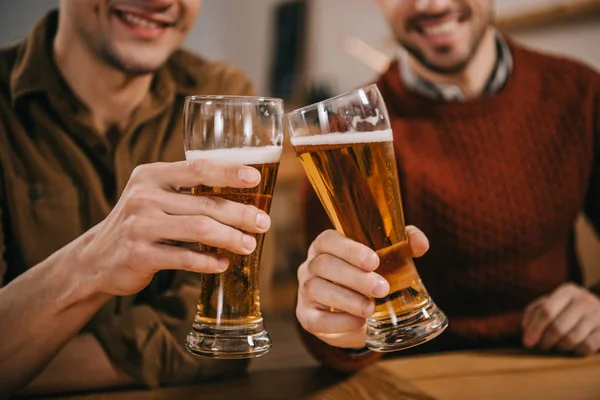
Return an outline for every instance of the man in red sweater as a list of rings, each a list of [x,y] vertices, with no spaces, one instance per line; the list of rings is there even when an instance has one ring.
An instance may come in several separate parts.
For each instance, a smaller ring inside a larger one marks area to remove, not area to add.
[[[433,246],[416,264],[432,297],[449,318],[450,326],[444,335],[411,351],[418,352],[449,349],[515,345],[587,356],[600,350],[600,290],[582,288],[582,274],[575,255],[573,225],[578,214],[583,210],[598,231],[600,226],[600,75],[576,62],[532,52],[502,36],[494,27],[492,0],[378,0],[404,52],[377,81],[387,105],[394,133],[394,141],[406,220],[426,231]],[[372,298],[385,296],[390,286],[376,272],[378,260],[374,252],[334,231],[323,231],[331,226],[315,194],[309,188],[305,198],[308,239],[313,241],[306,261],[300,266],[297,314],[308,349],[325,364],[341,369],[358,369],[381,356],[364,349],[366,317],[374,311]],[[423,254],[428,246],[427,237],[411,226],[408,232],[415,257]],[[330,306],[344,312],[331,314]]]

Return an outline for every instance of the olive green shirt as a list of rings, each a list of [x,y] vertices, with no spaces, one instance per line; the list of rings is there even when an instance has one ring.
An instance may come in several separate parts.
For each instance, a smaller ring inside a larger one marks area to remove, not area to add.
[[[184,160],[182,114],[185,95],[220,94],[249,95],[254,89],[240,70],[220,62],[209,61],[184,51],[177,51],[155,75],[150,92],[133,114],[129,126],[116,134],[118,140],[110,141],[95,130],[89,110],[72,92],[61,75],[53,59],[52,44],[57,27],[58,11],[48,14],[22,43],[0,50],[0,214],[2,225],[0,232],[0,286],[5,285],[104,219],[113,208],[136,165],[161,161],[170,162]],[[241,373],[247,364],[242,361],[220,361],[194,357],[182,347],[191,326],[199,293],[197,274],[165,271],[156,275],[150,285],[137,295],[113,298],[83,329],[95,335],[115,365],[152,388],[162,383],[179,383]]]

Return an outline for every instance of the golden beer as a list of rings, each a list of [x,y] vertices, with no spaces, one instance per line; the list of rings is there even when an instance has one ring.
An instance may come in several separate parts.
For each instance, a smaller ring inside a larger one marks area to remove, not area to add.
[[[252,355],[257,356],[266,352],[270,346],[270,341],[264,329],[260,307],[259,282],[259,270],[264,234],[253,234],[257,242],[256,250],[251,255],[238,255],[222,249],[218,249],[200,244],[199,251],[218,253],[227,257],[231,264],[225,272],[218,274],[200,274],[200,297],[192,329],[188,337],[188,349],[197,354],[212,356],[211,352],[203,353],[197,349],[204,347],[198,342],[209,340],[214,337],[248,338],[252,343]],[[281,146],[265,147],[195,151],[186,152],[186,159],[209,158],[229,162],[242,163],[256,168],[261,174],[261,180],[258,186],[249,189],[219,188],[199,186],[190,189],[191,194],[197,196],[213,196],[240,203],[254,206],[269,214],[278,169]],[[228,354],[218,354],[222,358],[236,358],[249,349],[242,349],[238,352],[230,348]]]
[[[422,282],[412,259],[405,227],[391,129],[369,131],[316,134],[292,137],[292,141],[299,159],[311,183],[335,228],[349,238],[368,246],[378,254],[380,262],[377,272],[390,283],[390,292],[384,299],[375,299],[375,313],[368,319],[366,345],[374,351],[393,351],[414,346],[431,339],[443,331],[447,325],[447,320],[430,298]]]
[[[337,230],[346,236],[375,250],[380,257],[380,265],[377,271],[390,283],[390,293],[385,299],[376,299],[376,311],[372,318],[384,322],[392,315],[405,315],[421,308],[428,302],[428,296],[412,260],[404,226],[404,220],[394,155],[391,130],[364,133],[320,135],[319,142],[330,140],[330,144],[307,145],[297,144],[315,140],[313,136],[294,140],[297,154],[329,217]]]

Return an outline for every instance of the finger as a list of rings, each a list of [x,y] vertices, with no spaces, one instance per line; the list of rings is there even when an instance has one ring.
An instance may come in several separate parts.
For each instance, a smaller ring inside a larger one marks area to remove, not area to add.
[[[330,254],[350,264],[370,272],[375,270],[379,264],[379,258],[373,250],[362,244],[354,241],[346,237],[337,231],[331,230],[327,230],[319,235],[311,245],[309,249],[309,258],[313,258],[320,254]]]
[[[406,229],[413,258],[414,257],[420,257],[424,255],[428,251],[429,247],[429,243],[428,239],[424,233],[420,230],[414,226],[406,226]]]
[[[351,290],[342,287],[318,277],[313,277],[305,282],[301,288],[303,300],[313,303],[317,303],[329,308],[334,308],[359,317],[366,318],[370,317],[375,311],[374,301],[369,298]]]
[[[196,196],[173,193],[161,193],[159,199],[163,212],[173,215],[188,215],[193,216],[204,215],[222,223],[251,233],[263,233],[269,230],[271,226],[271,220],[268,214],[252,205],[246,205],[232,201],[213,196],[206,195]]]
[[[135,168],[130,178],[128,185],[136,183],[154,182],[163,188],[169,188],[178,192],[183,188],[188,188],[202,185],[216,187],[248,188],[255,187],[261,180],[260,172],[251,167],[237,164],[225,163],[220,161],[195,159],[195,160],[167,163],[157,163],[141,165]]]
[[[572,352],[584,342],[591,334],[597,327],[597,324],[594,324],[590,318],[583,316],[577,323],[560,341],[556,346],[557,350],[564,352]]]
[[[524,331],[526,326],[528,326],[531,320],[532,314],[533,316],[533,311],[537,306],[547,300],[547,296],[542,296],[529,304],[525,309],[523,319],[521,325]]]
[[[555,347],[576,325],[580,321],[584,318],[585,310],[582,303],[575,300],[570,302],[568,306],[549,324],[542,334],[539,344],[539,347],[544,350],[548,350]]]
[[[571,295],[567,292],[555,291],[551,296],[532,310],[532,314],[528,323],[524,328],[524,333],[523,342],[526,347],[532,347],[539,343],[542,334],[553,320],[561,313],[571,300]]]
[[[315,308],[305,308],[299,305],[296,314],[299,322],[305,330],[314,334],[331,334],[351,332],[361,328],[366,323],[366,319],[346,313],[333,313],[326,311],[319,310]]]
[[[135,264],[145,268],[150,268],[155,271],[164,270],[180,270],[201,273],[220,273],[226,270],[229,265],[229,260],[225,257],[216,253],[210,253],[200,252],[192,249],[157,243],[145,249],[139,245],[138,250],[141,254],[136,258],[140,261]]]
[[[321,254],[310,261],[308,265],[309,277],[318,277],[335,283],[340,286],[347,288],[368,297],[372,297],[381,298],[386,296],[390,289],[389,284],[383,277],[374,272],[367,272],[356,267],[338,258],[328,254]]]
[[[575,350],[575,354],[582,356],[587,356],[595,354],[600,350],[600,329],[596,328]]]
[[[162,218],[158,223],[160,227],[161,240],[171,240],[175,241],[193,243],[197,242],[209,246],[227,250],[233,253],[243,255],[251,254],[256,248],[257,243],[255,237],[223,224],[206,216],[167,216]]]

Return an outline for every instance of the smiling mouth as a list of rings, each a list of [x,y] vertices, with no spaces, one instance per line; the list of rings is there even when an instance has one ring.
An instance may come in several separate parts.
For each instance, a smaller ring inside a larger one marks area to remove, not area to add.
[[[114,13],[118,18],[129,26],[147,29],[163,29],[174,26],[174,23],[170,22],[160,21],[142,16],[142,15],[127,11],[121,10],[115,10]]]
[[[468,15],[464,14],[451,13],[437,16],[428,16],[419,18],[411,23],[411,30],[412,30],[426,37],[432,37],[441,36],[453,33],[458,29],[460,25],[468,19]]]

